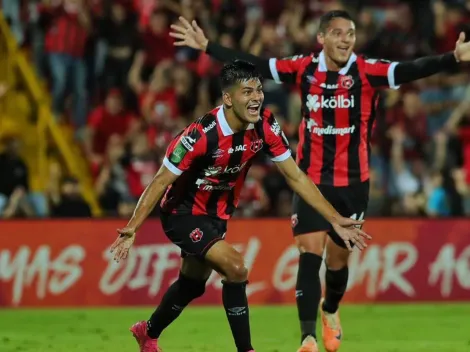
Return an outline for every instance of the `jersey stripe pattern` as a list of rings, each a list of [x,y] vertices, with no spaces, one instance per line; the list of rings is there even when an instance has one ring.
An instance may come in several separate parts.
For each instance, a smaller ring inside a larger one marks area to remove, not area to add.
[[[188,126],[173,139],[168,148],[163,163],[170,171],[179,176],[177,180],[167,189],[160,204],[162,211],[175,214],[207,215],[226,220],[230,218],[237,206],[246,175],[255,156],[260,152],[264,152],[275,162],[283,162],[291,156],[288,142],[273,114],[267,109],[261,109],[261,117],[259,121],[248,126],[246,130],[234,133],[227,122],[223,107],[218,107]]]
[[[278,83],[292,83],[300,88],[302,104],[302,119],[299,129],[299,143],[297,153],[297,162],[302,170],[307,173],[314,183],[339,187],[348,186],[355,183],[367,181],[369,177],[370,141],[378,99],[378,89],[387,87],[397,89],[394,78],[394,70],[398,63],[384,60],[370,59],[352,54],[346,65],[339,71],[327,71],[324,52],[320,52],[318,55],[298,56],[281,59],[270,59],[269,64],[273,78]]]

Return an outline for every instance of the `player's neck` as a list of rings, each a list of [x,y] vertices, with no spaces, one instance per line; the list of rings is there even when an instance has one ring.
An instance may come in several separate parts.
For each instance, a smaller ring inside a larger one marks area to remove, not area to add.
[[[233,110],[234,109],[226,109],[224,106],[224,112],[226,119],[227,122],[232,131],[235,133],[246,130],[248,127],[250,123],[249,122],[245,122],[239,119],[235,114]]]
[[[346,67],[347,62],[343,64],[338,63],[330,58],[329,56],[325,55],[325,60],[326,66],[328,71],[340,71],[345,65]]]

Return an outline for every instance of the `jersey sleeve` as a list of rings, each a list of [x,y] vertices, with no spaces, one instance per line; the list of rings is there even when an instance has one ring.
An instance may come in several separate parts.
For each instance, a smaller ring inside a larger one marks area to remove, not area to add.
[[[375,88],[385,87],[387,88],[398,89],[400,86],[396,84],[395,77],[395,69],[399,62],[392,62],[387,60],[377,59],[365,59],[365,74],[370,85]]]
[[[195,160],[200,156],[204,155],[206,147],[205,146],[203,135],[197,126],[189,126],[179,135],[172,141],[167,149],[163,164],[173,173],[178,176],[189,169]]]
[[[297,56],[288,57],[280,59],[274,58],[269,59],[269,66],[271,74],[275,82],[279,84],[284,83],[296,83],[298,75],[303,69],[306,65],[307,62],[311,61],[311,57],[305,57],[301,55],[295,55]]]
[[[291,152],[288,141],[278,122],[270,111],[264,110],[264,116],[266,117],[265,122],[263,125],[264,141],[264,150],[266,154],[270,157],[273,162],[281,162],[286,160],[291,156]]]

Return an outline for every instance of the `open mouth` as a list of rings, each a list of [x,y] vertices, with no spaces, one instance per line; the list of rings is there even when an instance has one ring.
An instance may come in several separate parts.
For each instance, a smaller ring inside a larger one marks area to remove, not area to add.
[[[249,114],[253,115],[257,115],[259,114],[260,104],[253,104],[249,106],[248,105],[247,111],[248,109]]]
[[[341,52],[343,54],[347,54],[349,49],[349,47],[338,47],[339,52]]]

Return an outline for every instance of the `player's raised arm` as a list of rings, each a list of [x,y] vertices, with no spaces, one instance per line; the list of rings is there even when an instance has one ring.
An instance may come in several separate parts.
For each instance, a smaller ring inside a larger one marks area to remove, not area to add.
[[[457,40],[455,50],[444,54],[428,56],[409,61],[397,62],[391,62],[384,60],[369,59],[365,61],[365,66],[366,76],[373,87],[387,86],[391,88],[398,88],[399,85],[407,83],[430,76],[443,71],[455,69],[459,62],[466,62],[470,61],[470,42],[465,42],[465,34],[462,32]]]
[[[183,17],[179,17],[180,23],[171,25],[173,31],[169,35],[177,39],[173,45],[179,46],[188,46],[194,49],[203,51],[214,58],[222,62],[227,62],[235,59],[239,59],[250,62],[255,65],[257,69],[265,79],[272,79],[279,83],[294,83],[297,75],[304,63],[302,60],[298,60],[301,56],[289,58],[281,59],[272,58],[268,59],[258,57],[250,54],[225,47],[217,43],[208,40],[203,31],[194,20],[191,23]],[[306,61],[311,59],[304,58]]]

